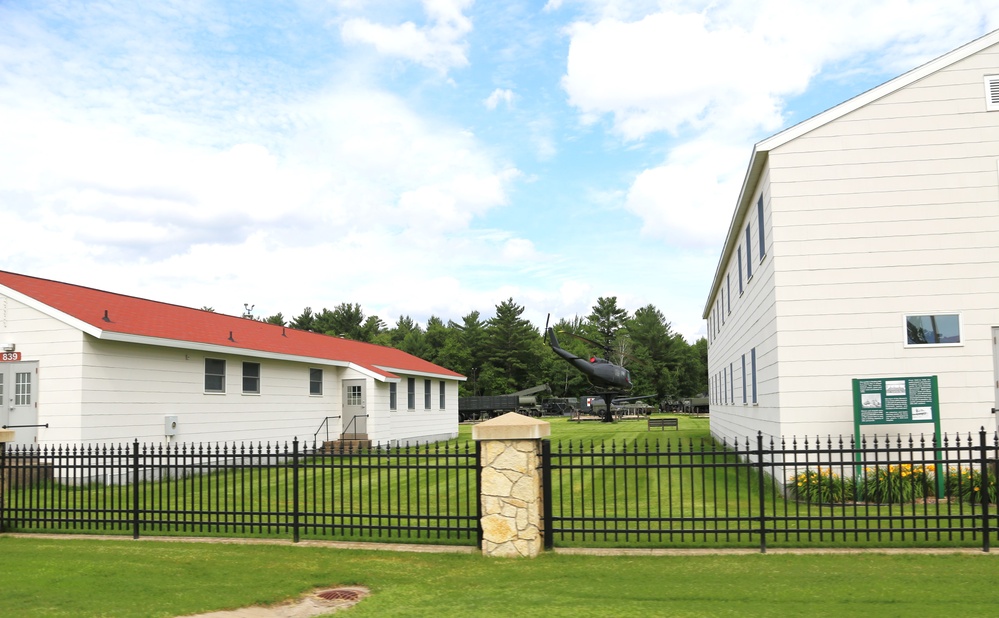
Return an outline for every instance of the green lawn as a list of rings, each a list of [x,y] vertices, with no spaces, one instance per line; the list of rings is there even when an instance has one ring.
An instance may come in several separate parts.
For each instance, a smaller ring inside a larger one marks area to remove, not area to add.
[[[999,602],[999,588],[994,585],[995,557],[989,554],[901,555],[700,555],[621,557],[548,554],[533,560],[488,559],[475,554],[423,554],[285,546],[14,538],[0,536],[1,615],[13,617],[167,617],[284,601],[311,589],[341,585],[365,585],[373,594],[339,616],[536,616],[553,617],[618,616],[812,616],[990,616]]]

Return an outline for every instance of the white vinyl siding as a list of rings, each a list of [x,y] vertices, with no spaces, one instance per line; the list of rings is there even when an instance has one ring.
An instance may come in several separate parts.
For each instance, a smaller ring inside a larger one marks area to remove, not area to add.
[[[757,403],[755,408],[712,413],[712,434],[719,435],[833,435],[852,433],[852,397],[849,380],[856,377],[938,375],[944,432],[975,431],[994,422],[987,413],[995,404],[991,327],[999,323],[999,175],[996,168],[999,143],[995,115],[984,111],[982,78],[999,67],[999,50],[993,46],[785,141],[773,140],[754,185],[746,188],[753,201],[741,204],[725,260],[741,268],[743,244],[754,277],[734,306],[726,330],[712,344],[708,363],[713,373],[731,358],[746,355],[745,401]],[[908,344],[906,315],[958,315],[960,343]],[[713,294],[727,283],[717,276]]]

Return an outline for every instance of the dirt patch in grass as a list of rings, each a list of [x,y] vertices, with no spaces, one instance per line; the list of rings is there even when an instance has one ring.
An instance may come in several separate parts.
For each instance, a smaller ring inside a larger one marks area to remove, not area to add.
[[[317,616],[328,615],[353,606],[370,593],[367,588],[359,586],[320,588],[312,591],[297,600],[272,606],[257,606],[185,616],[179,618],[309,618]]]

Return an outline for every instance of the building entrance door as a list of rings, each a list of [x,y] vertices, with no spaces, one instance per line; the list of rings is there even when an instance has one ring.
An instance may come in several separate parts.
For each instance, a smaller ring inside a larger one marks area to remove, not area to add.
[[[15,432],[14,444],[29,445],[36,443],[38,434],[37,395],[36,377],[37,373],[37,362],[0,362],[0,426],[11,429]]]
[[[995,416],[997,432],[999,429],[999,327],[992,327],[993,345],[994,367],[994,403],[993,412]]]
[[[343,439],[367,439],[367,418],[365,394],[365,380],[360,378],[355,380],[343,380]]]

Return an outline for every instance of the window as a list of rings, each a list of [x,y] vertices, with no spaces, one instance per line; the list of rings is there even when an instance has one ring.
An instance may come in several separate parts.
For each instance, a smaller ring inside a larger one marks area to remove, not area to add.
[[[729,272],[726,277],[727,309],[727,313],[731,315],[731,277]]]
[[[390,410],[397,410],[397,383],[393,382],[389,384],[389,406]]]
[[[757,202],[758,230],[759,252],[761,263],[766,255],[765,244],[764,215],[764,207],[762,193]]]
[[[445,394],[446,390],[445,383],[442,379],[439,383],[439,406],[442,410],[446,408],[446,403]]]
[[[309,389],[310,395],[323,395],[323,373],[322,369],[310,368],[310,372]]]
[[[407,378],[407,401],[408,409],[415,409],[415,378]]]
[[[932,315],[909,315],[905,316],[906,337],[907,345],[961,345],[960,324],[960,314],[934,314]]]
[[[751,279],[753,275],[752,272],[751,242],[750,225],[748,225],[745,231],[746,251],[747,281]]]
[[[14,405],[19,406],[31,405],[31,372],[15,372]]]
[[[226,360],[205,358],[205,385],[204,387],[206,392],[225,393],[225,384]]]
[[[431,387],[432,383],[430,379],[424,379],[424,397],[425,409],[431,409],[431,401],[432,397],[431,392]]]
[[[726,406],[728,403],[728,393],[727,374],[723,369],[721,372],[722,396],[723,402]]]
[[[721,290],[720,307],[719,309],[721,313],[721,320],[723,325],[725,323],[726,315],[724,311],[725,303],[725,299],[724,290]]]
[[[738,260],[739,284],[739,289],[740,297],[743,293],[743,274],[742,251],[741,245],[737,250]]]
[[[752,393],[752,402],[754,405],[758,403],[757,390],[757,375],[756,352],[755,347],[751,351],[751,366],[752,388],[751,395]]]
[[[347,397],[346,406],[363,406],[363,394],[361,385],[349,385],[346,393]]]
[[[744,353],[741,357],[742,383],[742,402],[744,405],[747,404],[747,398],[746,365],[746,358]]]
[[[248,394],[260,394],[260,364],[252,362],[242,362],[242,392]]]

